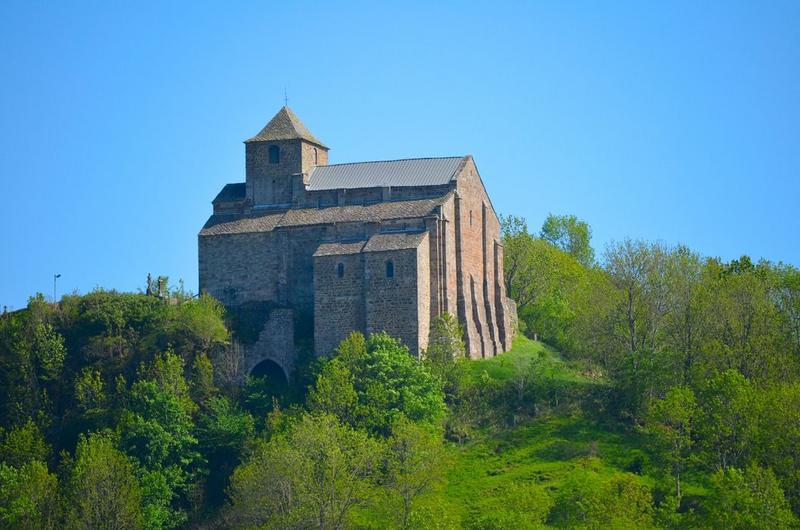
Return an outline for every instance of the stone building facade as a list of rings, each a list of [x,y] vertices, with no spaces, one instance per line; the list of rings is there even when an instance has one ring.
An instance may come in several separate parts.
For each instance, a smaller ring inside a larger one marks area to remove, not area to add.
[[[426,348],[432,319],[446,311],[457,316],[463,327],[468,354],[473,358],[490,357],[510,349],[516,316],[515,304],[507,297],[503,279],[503,254],[499,221],[471,156],[328,164],[328,148],[312,135],[288,107],[283,107],[257,135],[246,141],[246,182],[225,185],[213,201],[213,212],[198,236],[200,289],[233,308],[260,302],[268,306],[257,341],[244,347],[244,373],[266,359],[278,364],[286,375],[293,370],[295,341],[312,338],[316,355],[328,355],[353,329],[367,333],[385,331],[401,339],[415,356]]]

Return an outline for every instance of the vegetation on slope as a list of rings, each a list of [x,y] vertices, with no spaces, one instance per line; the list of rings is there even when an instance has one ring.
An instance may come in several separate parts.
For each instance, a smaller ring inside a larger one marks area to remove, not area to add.
[[[519,304],[520,330],[512,352],[487,360],[466,360],[458,322],[449,314],[437,318],[422,362],[411,358],[403,345],[385,334],[348,336],[331,359],[306,362],[288,384],[251,377],[241,386],[236,343],[253,339],[264,309],[229,315],[211,297],[152,296],[101,291],[63,298],[56,306],[34,296],[25,310],[0,316],[0,526],[4,528],[434,528],[501,529],[542,528],[795,528],[800,506],[800,275],[793,267],[745,258],[728,263],[701,257],[684,248],[628,240],[605,249],[602,265],[595,263],[588,225],[573,217],[551,217],[537,238],[519,218],[504,222],[507,286]]]

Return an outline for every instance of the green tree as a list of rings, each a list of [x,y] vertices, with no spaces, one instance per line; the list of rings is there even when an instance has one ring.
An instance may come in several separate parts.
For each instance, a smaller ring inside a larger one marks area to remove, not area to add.
[[[710,310],[713,317],[709,324],[709,336],[703,345],[705,356],[705,368],[709,371],[738,370],[748,379],[760,381],[784,381],[798,378],[800,370],[791,340],[780,311],[779,300],[780,275],[771,263],[763,261],[754,265],[747,257],[743,257],[728,264],[710,263],[709,267],[715,269],[716,275],[710,289]]]
[[[37,460],[30,460],[16,468],[0,462],[0,526],[13,530],[46,530],[58,528],[60,518],[58,492],[58,482],[55,476],[49,473],[46,464]]]
[[[38,323],[34,329],[33,338],[33,356],[37,365],[40,380],[44,382],[57,380],[61,375],[66,355],[66,351],[64,343],[64,338],[57,332],[53,328],[50,324],[44,323]]]
[[[141,509],[142,493],[134,471],[134,467],[129,458],[115,448],[112,438],[106,434],[92,434],[79,440],[67,492],[67,513],[68,527],[74,530],[99,528],[121,530],[142,528],[144,523]]]
[[[132,386],[127,396],[127,407],[121,414],[117,428],[120,438],[120,445],[126,453],[134,458],[138,464],[137,471],[142,487],[144,498],[144,509],[148,526],[174,527],[183,524],[187,518],[187,507],[190,503],[189,496],[202,469],[201,456],[197,450],[198,442],[193,434],[194,426],[192,416],[197,407],[188,396],[189,388],[183,376],[183,363],[181,358],[169,352],[156,357],[150,365],[139,367],[139,378]]]
[[[82,369],[75,382],[75,397],[79,410],[86,414],[95,414],[99,413],[105,409],[107,404],[105,390],[105,384],[99,371],[87,367]]]
[[[29,418],[25,423],[13,428],[7,432],[0,431],[0,462],[13,467],[19,468],[32,461],[46,462],[50,453],[50,449],[40,428]]]
[[[693,425],[697,414],[697,406],[694,394],[689,387],[672,387],[664,398],[651,404],[648,416],[647,428],[654,438],[659,450],[659,456],[663,461],[674,481],[676,498],[680,501],[682,496],[681,485],[681,479],[689,458],[692,446]]]
[[[591,246],[591,229],[587,223],[572,215],[565,215],[557,216],[550,213],[541,227],[540,237],[571,255],[585,267],[592,267],[594,263],[594,251]]]
[[[355,428],[365,428],[373,434],[390,435],[392,424],[403,414],[413,421],[436,425],[443,417],[445,410],[440,380],[429,372],[424,365],[410,355],[408,349],[386,333],[372,334],[366,342],[357,332],[344,340],[337,350],[337,355],[326,366],[309,395],[309,404],[315,410],[341,414],[340,420],[349,421]],[[351,386],[355,393],[356,402],[353,407]]]
[[[228,525],[238,527],[342,529],[346,526],[350,512],[355,506],[364,505],[375,493],[375,485],[378,477],[381,451],[380,445],[364,433],[341,423],[332,415],[306,415],[285,433],[279,434],[259,447],[245,463],[236,469],[231,479],[230,493],[231,503]]]
[[[800,453],[797,449],[800,445],[800,381],[790,384],[779,383],[763,386],[756,394],[757,406],[755,414],[757,424],[754,459],[763,466],[771,468],[776,475],[795,512],[800,514]]]
[[[628,353],[647,349],[658,350],[658,332],[669,307],[667,296],[666,265],[667,250],[661,244],[651,244],[644,241],[627,239],[609,245],[604,253],[605,268],[615,286],[622,291],[623,295],[618,311],[619,321],[617,330],[620,342],[627,347]]]
[[[428,370],[434,375],[441,379],[445,395],[451,397],[455,394],[457,385],[461,377],[461,363],[465,358],[465,348],[462,329],[457,319],[449,313],[445,312],[436,317],[432,323],[429,339],[428,347],[423,353],[422,357]]]
[[[504,264],[505,281],[509,294],[516,302],[520,329],[530,336],[534,336],[562,350],[579,350],[581,343],[576,333],[577,317],[581,313],[587,317],[596,313],[597,307],[586,307],[590,281],[595,279],[594,270],[584,267],[576,258],[547,241],[531,236],[523,220],[511,216],[503,218]]]
[[[676,378],[676,384],[692,385],[692,376],[701,346],[707,338],[711,316],[709,309],[709,278],[700,256],[683,246],[678,246],[666,256],[667,308],[664,326],[665,335],[663,339],[666,348],[676,354],[676,368],[679,372]]]
[[[170,349],[161,354],[157,355],[149,365],[140,365],[137,376],[139,380],[146,380],[154,382],[156,386],[177,400],[185,411],[191,415],[197,408],[190,396],[189,385],[184,376],[184,360]]]
[[[751,384],[737,370],[727,370],[717,374],[707,382],[700,395],[702,404],[700,421],[698,422],[697,433],[710,466],[717,469],[724,469],[728,467],[743,467],[752,448],[756,426],[754,392]]]
[[[355,388],[354,377],[350,370],[340,358],[334,358],[325,363],[316,380],[315,384],[309,391],[307,398],[307,405],[311,411],[326,412],[334,415],[342,421],[353,424],[356,420],[356,410],[358,403],[358,395]]]
[[[618,473],[610,477],[604,477],[598,471],[598,460],[589,458],[581,462],[579,467],[572,471],[556,494],[555,503],[548,519],[548,523],[567,528],[652,528],[654,514],[651,492],[635,475]]]
[[[705,501],[707,509],[707,523],[712,528],[723,528],[733,530],[766,530],[792,528],[798,524],[797,518],[792,513],[777,480],[771,470],[752,466],[743,472],[735,468],[720,470],[712,476],[712,491]]]
[[[229,333],[224,322],[225,310],[221,303],[209,295],[204,293],[197,299],[184,302],[174,307],[171,333],[172,342],[178,345],[177,349],[186,355],[192,351],[209,354],[215,345],[224,345],[229,340]]]
[[[206,353],[199,353],[194,360],[192,366],[190,393],[193,400],[197,403],[204,403],[218,393],[218,390],[214,383],[214,372],[212,362]]]
[[[442,480],[445,454],[441,442],[441,434],[422,427],[401,416],[392,427],[392,433],[388,441],[386,469],[387,475],[387,486],[400,501],[401,508],[398,512],[398,527],[405,529],[409,527],[416,499],[430,490],[436,483]]]
[[[204,408],[197,420],[196,432],[199,450],[208,463],[209,473],[207,484],[209,499],[212,505],[219,505],[224,499],[224,491],[227,479],[233,470],[239,463],[240,456],[246,446],[252,439],[255,429],[255,424],[251,415],[239,409],[227,398],[223,396],[216,396],[208,399]]]

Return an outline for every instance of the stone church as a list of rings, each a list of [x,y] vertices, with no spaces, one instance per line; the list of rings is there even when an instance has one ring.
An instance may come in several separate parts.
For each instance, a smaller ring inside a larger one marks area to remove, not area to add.
[[[258,338],[243,347],[244,374],[263,361],[273,361],[288,375],[294,367],[295,341],[312,338],[316,355],[328,355],[353,329],[368,334],[383,331],[400,338],[415,356],[427,347],[432,319],[446,311],[458,316],[470,358],[490,357],[510,349],[517,309],[505,292],[499,221],[471,155],[465,156],[328,164],[328,147],[315,137],[288,107],[283,107],[257,135],[245,141],[246,182],[226,184],[213,201],[213,212],[198,236],[200,292],[207,292],[231,308],[256,303],[268,304]]]

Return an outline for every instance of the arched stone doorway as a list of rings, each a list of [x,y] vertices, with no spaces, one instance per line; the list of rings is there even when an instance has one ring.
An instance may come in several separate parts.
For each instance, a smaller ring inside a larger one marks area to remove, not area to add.
[[[284,393],[288,387],[288,382],[287,377],[282,367],[277,363],[270,359],[265,359],[253,367],[250,373],[251,378],[265,379],[269,387],[279,391],[283,391],[279,393]]]
[[[289,397],[290,389],[285,371],[279,364],[270,359],[264,359],[251,369],[244,383],[243,389],[244,407],[256,417],[262,417],[273,410],[276,402],[284,404]]]

